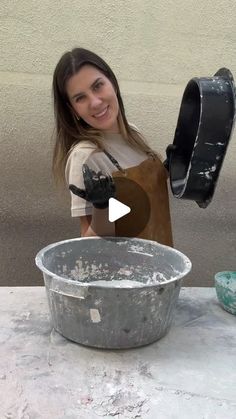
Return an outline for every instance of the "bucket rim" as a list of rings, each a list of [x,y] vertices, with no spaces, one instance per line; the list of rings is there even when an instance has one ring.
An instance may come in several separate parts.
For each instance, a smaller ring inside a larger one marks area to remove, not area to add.
[[[166,285],[181,279],[187,275],[191,271],[192,267],[192,263],[186,255],[180,251],[170,246],[164,245],[158,242],[151,240],[139,238],[114,236],[105,236],[101,237],[97,236],[93,236],[89,237],[78,237],[64,240],[57,242],[52,243],[39,250],[35,257],[35,264],[42,272],[51,277],[57,279],[62,282],[66,283],[77,284],[80,286],[89,287],[110,288],[114,288],[116,287],[111,287],[100,284],[96,285],[95,283],[76,281],[68,278],[64,278],[50,271],[43,265],[42,261],[42,257],[46,252],[55,247],[66,243],[78,241],[97,240],[105,239],[112,240],[117,241],[115,240],[133,241],[142,243],[147,242],[152,244],[158,247],[169,249],[174,253],[181,257],[185,265],[185,269],[178,275],[172,279],[165,282],[153,284],[147,284],[143,283],[139,286],[135,286],[131,288],[124,285],[124,287],[120,287],[119,290],[126,289],[139,289],[155,287],[162,287]]]

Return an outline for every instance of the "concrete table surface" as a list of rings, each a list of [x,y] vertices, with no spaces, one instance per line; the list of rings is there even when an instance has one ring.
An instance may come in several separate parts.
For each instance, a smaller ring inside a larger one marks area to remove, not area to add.
[[[15,419],[96,419],[100,418],[183,419],[236,419],[236,317],[226,312],[219,306],[214,288],[182,288],[171,329],[165,337],[155,343],[138,349],[120,350],[103,350],[85,347],[67,340],[54,331],[51,326],[46,296],[44,287],[5,287],[0,289],[0,419]]]

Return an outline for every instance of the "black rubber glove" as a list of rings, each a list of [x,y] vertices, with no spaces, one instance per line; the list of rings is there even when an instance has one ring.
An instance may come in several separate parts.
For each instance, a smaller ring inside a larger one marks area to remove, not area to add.
[[[170,161],[171,155],[177,148],[177,146],[173,144],[169,144],[166,149],[166,157],[167,157],[165,161],[164,160],[163,164],[168,171],[170,170]]]
[[[108,207],[109,201],[110,198],[115,196],[115,185],[113,180],[111,176],[104,174],[101,170],[97,173],[89,168],[87,164],[84,164],[82,167],[83,176],[84,180],[85,190],[80,189],[74,185],[70,184],[69,187],[72,193],[92,203],[95,208],[103,209]]]

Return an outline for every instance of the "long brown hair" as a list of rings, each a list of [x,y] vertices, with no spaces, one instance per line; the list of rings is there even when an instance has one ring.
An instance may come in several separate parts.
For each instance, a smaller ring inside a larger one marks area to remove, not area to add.
[[[64,175],[67,157],[69,152],[75,144],[83,140],[88,140],[94,143],[99,150],[104,150],[103,137],[103,133],[87,124],[83,119],[78,120],[69,105],[69,100],[66,90],[66,82],[86,64],[94,66],[109,79],[117,93],[117,97],[119,106],[118,121],[121,134],[125,141],[132,147],[143,151],[151,155],[155,158],[159,155],[149,147],[145,140],[139,132],[130,126],[126,118],[123,102],[117,80],[113,72],[106,62],[100,57],[91,51],[81,48],[76,48],[63,54],[55,69],[53,77],[53,88],[54,110],[56,126],[54,134],[55,138],[55,142],[53,154],[53,164],[52,164],[54,176],[56,181],[64,180]]]

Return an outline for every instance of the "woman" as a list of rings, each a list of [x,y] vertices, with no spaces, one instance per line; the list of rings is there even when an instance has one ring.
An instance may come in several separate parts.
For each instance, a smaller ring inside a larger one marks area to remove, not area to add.
[[[157,153],[150,148],[137,129],[127,121],[118,83],[114,74],[104,60],[92,52],[82,48],[75,48],[62,56],[55,69],[53,80],[54,106],[56,122],[56,140],[53,158],[53,169],[56,179],[64,177],[71,191],[71,215],[80,217],[81,237],[96,236],[115,236],[138,237],[156,241],[168,245],[172,245],[172,238],[167,185],[168,173],[158,157]],[[114,222],[108,221],[108,201],[110,197],[114,197],[131,207],[131,213]],[[135,192],[136,189],[143,191],[144,195]]]

